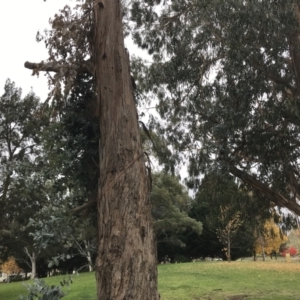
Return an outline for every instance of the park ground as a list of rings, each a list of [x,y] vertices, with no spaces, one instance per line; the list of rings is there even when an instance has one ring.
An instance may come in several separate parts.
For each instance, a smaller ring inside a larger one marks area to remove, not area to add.
[[[159,290],[162,300],[251,300],[257,299],[272,300],[298,300],[300,293],[300,262],[270,261],[263,262],[261,261],[241,261],[228,263],[229,262],[204,262],[158,265],[159,277]],[[82,274],[72,276],[73,283],[69,288],[65,288],[68,295],[62,299],[96,300],[95,277],[93,273],[80,273]],[[26,295],[26,290],[24,286],[24,282],[17,282],[8,284],[0,284],[0,300],[10,300],[17,299],[20,294]],[[44,279],[50,285],[54,284],[58,286],[60,281],[69,277],[69,275],[64,276],[57,276]],[[26,285],[32,282],[27,280]]]

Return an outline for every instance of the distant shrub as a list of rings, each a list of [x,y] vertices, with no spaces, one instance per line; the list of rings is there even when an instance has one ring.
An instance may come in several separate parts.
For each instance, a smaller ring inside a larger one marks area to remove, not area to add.
[[[291,256],[295,256],[297,253],[297,249],[294,247],[292,246],[288,248],[281,252],[281,255],[285,257],[288,252]]]
[[[64,297],[65,295],[60,286],[48,286],[44,281],[39,279],[35,279],[34,284],[30,285],[30,284],[25,285],[30,294],[25,297],[20,295],[19,299],[22,300],[34,300],[32,299],[41,300],[58,300]],[[69,279],[61,281],[60,284],[62,287],[65,286],[69,286],[69,284],[73,282],[70,276]]]
[[[182,255],[175,255],[174,260],[174,262],[181,263],[185,262],[189,262],[192,260],[190,259],[186,256]]]

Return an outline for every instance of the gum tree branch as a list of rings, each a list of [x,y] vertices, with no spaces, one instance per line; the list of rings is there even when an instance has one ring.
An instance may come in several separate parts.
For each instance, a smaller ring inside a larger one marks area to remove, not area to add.
[[[92,68],[92,64],[90,60],[86,60],[88,61],[85,61],[81,64],[68,65],[58,62],[46,62],[48,63],[43,62],[39,63],[25,62],[24,66],[28,69],[33,70],[33,74],[31,75],[35,75],[39,73],[39,71],[53,72],[57,73],[61,72],[66,73],[71,69],[72,69],[78,73],[88,73],[92,75],[93,75]]]

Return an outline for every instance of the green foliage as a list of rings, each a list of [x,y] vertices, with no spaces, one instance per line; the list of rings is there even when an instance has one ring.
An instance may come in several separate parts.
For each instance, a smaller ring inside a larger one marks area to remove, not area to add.
[[[97,188],[98,172],[99,147],[98,143],[99,139],[99,128],[98,121],[94,114],[92,103],[94,99],[93,84],[93,80],[90,76],[84,75],[78,75],[75,81],[75,85],[72,89],[70,94],[62,106],[53,108],[57,111],[58,116],[53,121],[44,135],[47,154],[50,166],[49,171],[51,175],[51,179],[55,178],[54,188],[65,190],[67,188],[77,191],[78,198],[73,200],[81,204],[94,193]]]
[[[36,246],[43,251],[47,250],[48,256],[48,267],[59,266],[61,261],[66,261],[77,255],[87,258],[89,256],[94,254],[96,250],[96,233],[95,226],[89,218],[88,219],[78,218],[68,210],[68,203],[71,199],[67,198],[67,203],[60,200],[59,202],[60,208],[53,206],[48,206],[43,208],[40,213],[35,219],[31,218],[29,225],[32,229],[30,235],[32,236]]]
[[[14,255],[23,261],[27,261],[23,251],[24,247],[39,254],[39,258],[49,258],[58,252],[60,259],[66,259],[75,253],[85,256],[95,251],[95,214],[91,214],[88,220],[79,219],[75,214],[70,214],[71,209],[93,199],[97,193],[98,167],[98,147],[99,131],[97,119],[92,117],[93,108],[89,106],[94,97],[92,90],[93,82],[89,76],[80,75],[76,79],[76,85],[72,90],[70,95],[63,105],[59,106],[55,103],[50,107],[45,104],[40,107],[38,98],[32,93],[21,100],[21,90],[15,88],[13,83],[7,81],[5,88],[5,93],[1,98],[0,104],[1,118],[0,149],[2,164],[1,163],[0,199],[4,204],[1,213],[3,224],[0,236],[2,246],[1,251],[2,256]],[[58,263],[55,256],[49,264],[53,262]]]
[[[52,121],[48,128],[43,133],[43,141],[45,145],[45,152],[48,162],[45,172],[48,179],[46,183],[50,202],[42,208],[37,216],[30,219],[31,233],[37,247],[44,250],[48,248],[59,250],[60,255],[56,258],[53,254],[47,266],[58,265],[58,260],[65,260],[74,255],[78,254],[86,257],[95,252],[96,244],[96,223],[95,210],[91,211],[88,218],[83,218],[71,212],[74,208],[90,201],[94,201],[97,194],[99,149],[98,151],[99,130],[97,118],[93,117],[93,108],[91,104],[94,99],[93,86],[93,79],[86,75],[78,75],[75,80],[76,84],[72,89],[70,95],[61,106],[55,105],[48,110],[55,110],[57,115]]]
[[[174,164],[174,159],[172,156],[172,152],[168,149],[167,144],[165,140],[160,137],[162,136],[157,135],[155,131],[147,128],[149,135],[144,131],[146,130],[141,130],[141,138],[143,145],[143,147],[147,153],[152,155],[154,158],[158,160],[158,163],[164,167],[164,172],[168,173],[172,173],[174,175],[175,171]]]
[[[38,97],[32,91],[22,99],[21,96],[21,89],[16,88],[14,83],[7,79],[4,89],[4,93],[0,98],[0,202],[1,206],[0,215],[0,242],[2,246],[0,249],[0,256],[14,255],[17,258],[24,258],[23,247],[33,247],[33,242],[27,227],[29,217],[33,217],[48,200],[44,186],[45,180],[43,174],[44,160],[42,142],[42,131],[48,124],[47,115],[42,113]]]
[[[176,177],[163,173],[157,173],[153,175],[153,188],[151,193],[152,213],[154,220],[154,228],[158,243],[167,243],[184,246],[181,235],[187,232],[193,232],[198,235],[200,235],[202,231],[202,224],[188,216],[188,212],[190,208],[191,200],[186,189],[179,181]]]
[[[24,297],[25,296],[20,296],[19,299],[22,300],[57,300],[62,298],[66,295],[65,294],[61,289],[61,287],[52,285],[48,286],[44,281],[39,279],[35,279],[34,284],[31,285],[29,284],[26,285],[27,289],[29,292],[28,296]],[[60,283],[63,287],[66,283],[68,286],[71,281],[70,277],[68,281],[64,280]]]
[[[190,0],[154,1],[133,1],[131,16],[134,26],[132,33],[135,42],[151,54],[154,61],[150,64],[137,63],[133,66],[136,73],[141,73],[137,79],[141,91],[146,97],[155,99],[158,111],[163,122],[158,118],[153,118],[151,125],[172,147],[174,162],[189,158],[190,187],[199,187],[199,174],[206,174],[214,171],[220,173],[231,173],[252,187],[261,198],[300,212],[292,197],[298,195],[299,125],[299,103],[300,69],[294,66],[299,66],[298,41],[300,35],[299,20],[299,6],[291,1],[234,1],[205,0],[200,2]],[[287,200],[282,202],[282,195]]]
[[[254,233],[254,229],[258,226],[257,219],[262,220],[271,216],[267,204],[257,204],[250,191],[245,186],[237,184],[232,176],[224,176],[213,174],[209,174],[204,177],[202,181],[191,208],[190,215],[203,223],[204,229],[203,236],[201,236],[199,242],[201,241],[202,245],[198,251],[203,255],[220,255],[221,250],[220,243],[227,249],[226,254],[232,247],[232,258],[250,255],[255,241]]]
[[[0,157],[1,161],[0,174],[0,199],[2,206],[1,214],[3,218],[7,212],[14,210],[18,212],[17,206],[25,206],[22,203],[23,196],[27,199],[32,197],[30,188],[41,183],[37,175],[40,170],[42,163],[39,155],[41,151],[40,142],[42,128],[47,122],[43,116],[38,115],[39,111],[39,98],[32,92],[23,99],[21,97],[21,89],[16,88],[14,83],[7,79],[4,89],[5,91],[0,100]],[[10,218],[16,215],[11,213]],[[18,203],[15,202],[18,197]]]

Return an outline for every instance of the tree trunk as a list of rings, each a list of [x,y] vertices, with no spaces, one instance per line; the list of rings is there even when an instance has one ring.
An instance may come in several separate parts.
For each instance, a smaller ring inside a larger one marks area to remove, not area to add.
[[[89,241],[85,240],[84,239],[84,243],[86,252],[86,256],[88,263],[89,268],[89,272],[92,272],[94,270],[94,266],[93,265],[91,251],[89,249],[90,244]]]
[[[121,5],[119,0],[100,0],[94,8],[93,55],[97,97],[100,125],[100,176],[97,206],[98,212],[98,233],[99,243],[96,264],[97,291],[98,299],[109,300],[131,299],[138,300],[154,300],[159,299],[157,288],[156,248],[154,242],[154,234],[152,228],[151,209],[149,197],[149,182],[147,176],[137,117],[137,113],[130,76],[129,63],[129,58],[124,46]]]
[[[35,252],[32,253],[32,258],[31,262],[32,268],[31,279],[33,279],[37,277],[36,268],[36,259]]]
[[[37,256],[34,250],[33,250],[31,255],[27,247],[26,248],[25,246],[24,251],[29,258],[31,263],[31,274],[30,279],[32,279],[36,278],[36,264]]]
[[[254,246],[253,249],[253,261],[256,261],[256,250]]]
[[[89,268],[89,272],[93,272],[93,267],[90,263],[90,257],[88,257],[88,262],[89,260],[88,266]]]
[[[230,250],[231,248],[230,233],[230,231],[227,236],[227,258],[228,262],[231,262],[231,252]]]
[[[260,231],[258,231],[260,244],[262,250],[263,260],[264,262],[265,260],[265,256],[264,243],[263,238]]]

